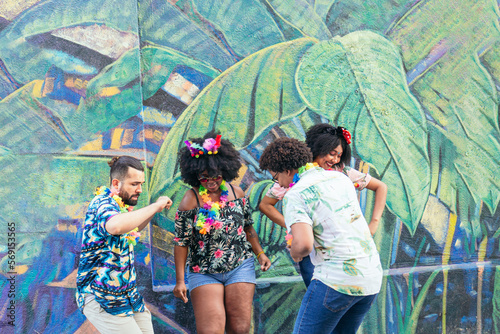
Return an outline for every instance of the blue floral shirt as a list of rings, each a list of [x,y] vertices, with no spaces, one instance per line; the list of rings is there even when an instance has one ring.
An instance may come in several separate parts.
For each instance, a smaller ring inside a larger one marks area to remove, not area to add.
[[[105,225],[110,218],[120,212],[120,207],[114,199],[105,195],[99,195],[92,200],[88,207],[83,229],[82,244],[78,270],[76,299],[79,307],[82,312],[85,302],[85,293],[93,294],[95,299],[106,312],[119,316],[129,316],[136,312],[141,312],[146,309],[142,297],[137,291],[133,246],[128,243],[124,235],[112,235],[106,230]]]

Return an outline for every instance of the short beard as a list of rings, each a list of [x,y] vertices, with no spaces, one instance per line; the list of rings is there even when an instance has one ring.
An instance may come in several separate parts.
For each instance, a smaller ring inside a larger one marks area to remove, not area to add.
[[[130,206],[134,206],[137,205],[138,199],[140,195],[137,195],[137,199],[132,199],[130,195],[127,193],[123,193],[125,194],[120,194],[122,198],[123,203]]]

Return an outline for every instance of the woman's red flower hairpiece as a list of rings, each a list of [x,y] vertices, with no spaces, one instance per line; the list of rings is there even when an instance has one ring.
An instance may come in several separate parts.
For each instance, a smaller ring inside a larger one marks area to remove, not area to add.
[[[351,135],[349,131],[347,129],[343,128],[342,127],[342,132],[345,139],[347,143],[347,144],[351,144]]]

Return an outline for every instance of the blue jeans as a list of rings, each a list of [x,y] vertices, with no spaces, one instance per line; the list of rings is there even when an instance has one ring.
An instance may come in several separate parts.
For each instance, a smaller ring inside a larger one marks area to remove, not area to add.
[[[365,315],[370,308],[377,295],[377,294],[366,296],[353,296],[341,293],[329,287],[320,281],[315,279],[311,283],[302,301],[296,321],[293,333],[312,334],[348,333],[355,334],[361,323]]]
[[[308,287],[312,279],[314,271],[314,266],[311,261],[309,254],[308,256],[304,257],[299,263],[300,273],[304,282],[306,286],[306,288]]]

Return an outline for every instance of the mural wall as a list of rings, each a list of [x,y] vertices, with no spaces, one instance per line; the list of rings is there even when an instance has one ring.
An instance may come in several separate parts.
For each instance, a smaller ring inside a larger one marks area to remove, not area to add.
[[[141,159],[147,167],[147,187],[139,205],[144,205],[162,195],[170,196],[177,206],[185,189],[175,157],[184,140],[214,129],[236,144],[245,162],[236,181],[247,193],[254,211],[255,226],[273,266],[267,273],[258,272],[252,327],[252,333],[291,333],[305,287],[285,247],[284,231],[258,212],[258,204],[270,184],[270,175],[258,170],[258,160],[267,143],[282,135],[303,139],[305,131],[314,123],[327,122],[348,128],[353,135],[353,167],[378,177],[389,186],[386,211],[375,237],[385,272],[382,290],[359,332],[365,333],[500,333],[500,272],[499,261],[500,209],[500,133],[499,129],[500,49],[500,1],[488,0],[287,0],[5,0],[0,3],[0,125],[0,333],[96,333],[77,308],[74,298],[83,216],[96,186],[108,183],[107,159],[124,153]],[[195,333],[192,307],[175,299],[171,291],[175,282],[172,239],[175,210],[157,216],[135,249],[140,290],[151,310],[156,333]],[[362,190],[358,197],[368,220],[373,207],[374,195]]]

